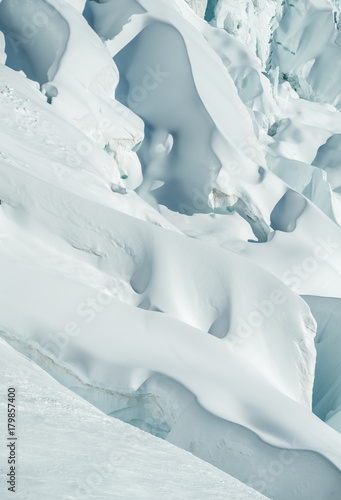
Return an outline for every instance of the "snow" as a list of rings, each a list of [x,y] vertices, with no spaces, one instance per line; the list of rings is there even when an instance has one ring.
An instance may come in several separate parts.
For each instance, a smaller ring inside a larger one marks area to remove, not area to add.
[[[91,499],[157,499],[161,498],[174,499],[183,498],[200,500],[209,498],[241,500],[260,500],[265,497],[205,462],[161,440],[107,416],[59,384],[36,365],[12,349],[1,339],[0,348],[2,361],[0,375],[2,388],[16,387],[16,411],[18,415],[17,440],[17,483],[15,495],[23,500],[48,498],[52,500]],[[12,498],[14,493],[7,491],[6,484],[2,480],[0,497],[6,500]],[[2,455],[0,466],[2,476],[10,470]],[[5,417],[7,406],[1,401],[1,416]]]
[[[314,394],[314,410],[318,416],[341,433],[341,396],[340,385],[341,381],[340,358],[340,337],[339,333],[340,315],[340,299],[315,297],[308,296],[304,298],[310,306],[314,314],[318,321],[319,327],[317,334],[317,348],[319,352],[318,360],[316,368]],[[324,369],[327,364],[328,370]]]
[[[234,0],[209,0],[205,18],[213,25],[222,28],[244,43],[262,62],[265,66],[269,53],[269,43],[274,27],[276,27],[276,16],[280,14],[282,1],[278,0],[244,0],[240,1]]]
[[[185,0],[189,5],[196,13],[199,16],[203,18],[204,18],[205,13],[207,5],[207,0]]]
[[[32,10],[32,3],[28,0],[13,3],[3,0],[0,5],[0,29],[4,32],[7,42],[8,53],[6,63],[11,68],[24,71],[30,79],[38,81],[47,97],[52,97],[52,104],[55,111],[74,125],[102,148],[106,147],[118,161],[124,151],[129,151],[141,141],[143,136],[143,124],[134,114],[114,100],[114,94],[118,79],[117,68],[101,41],[89,27],[85,20],[72,6],[61,0],[39,0],[35,10]],[[26,24],[22,25],[15,12],[19,5]],[[68,78],[73,72],[77,73],[77,78]],[[135,163],[132,168],[133,172],[140,167]],[[54,98],[58,94],[58,99]]]
[[[338,64],[330,64],[331,60],[339,61],[340,50],[339,23],[334,21],[338,20],[339,9],[335,9],[329,0],[300,0],[294,3],[286,1],[283,6],[283,11],[278,27],[274,32],[268,64],[269,68],[279,68],[281,80],[288,80],[295,90],[304,98],[310,100],[329,103],[339,108],[341,103],[340,98],[340,85],[338,77]]]
[[[23,433],[22,478],[27,498],[75,497],[68,474],[86,482],[84,467],[103,462],[102,454],[118,448],[119,471],[114,483],[101,476],[100,490],[85,492],[85,498],[226,498],[262,498],[230,478],[229,474],[275,500],[338,500],[341,486],[341,399],[338,327],[341,292],[341,220],[339,158],[341,126],[337,72],[338,30],[333,13],[340,8],[324,0],[303,0],[292,5],[275,1],[189,2],[182,0],[123,0],[67,2],[63,0],[1,0],[0,9],[0,332],[3,363],[6,378],[12,366],[33,368],[33,376],[14,379],[23,395],[22,421],[33,433]],[[32,464],[40,470],[59,466],[51,481],[33,482]],[[48,395],[42,411],[33,396],[38,384]],[[33,437],[42,432],[39,453],[35,453]],[[223,472],[179,450],[189,451]],[[148,436],[128,423],[163,439]],[[50,452],[50,435],[57,443]]]

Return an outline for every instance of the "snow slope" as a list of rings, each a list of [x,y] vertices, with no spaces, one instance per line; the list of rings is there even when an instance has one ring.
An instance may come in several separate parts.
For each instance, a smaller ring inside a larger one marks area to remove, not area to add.
[[[185,0],[121,0],[67,2],[63,0],[1,0],[0,5],[0,54],[4,63],[0,67],[0,335],[19,352],[32,359],[56,379],[105,413],[178,445],[276,500],[338,500],[341,482],[340,396],[338,351],[337,309],[341,294],[341,243],[338,160],[340,117],[335,98],[319,99],[315,93],[305,100],[291,78],[283,78],[281,45],[272,46],[268,72],[264,73],[268,41],[281,39],[291,5],[280,7],[274,2],[210,3],[205,14],[212,13],[210,25],[194,13]],[[330,4],[317,0],[306,10],[308,23],[329,23]],[[79,403],[109,427],[119,425],[63,389],[76,413]],[[122,468],[122,488],[130,483],[126,458]],[[192,495],[181,482],[176,499]],[[317,22],[314,8],[327,13]],[[324,372],[332,351],[331,374]],[[31,483],[28,494],[35,494]]]

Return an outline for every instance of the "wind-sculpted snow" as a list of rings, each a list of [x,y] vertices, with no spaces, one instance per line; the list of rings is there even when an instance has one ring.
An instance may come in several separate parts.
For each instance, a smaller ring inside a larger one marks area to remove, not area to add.
[[[5,286],[1,291],[1,327],[38,346],[52,358],[80,376],[86,383],[127,394],[144,384],[153,372],[161,373],[179,382],[198,397],[199,403],[218,416],[248,427],[265,440],[279,446],[290,447],[293,439],[299,439],[298,429],[290,436],[275,432],[270,437],[264,403],[278,396],[285,406],[292,404],[289,396],[309,405],[314,362],[313,331],[314,325],[304,304],[279,282],[259,269],[258,273],[236,254],[216,249],[213,245],[202,245],[180,234],[155,212],[154,220],[166,229],[144,223],[123,214],[124,198],[131,195],[115,194],[98,179],[94,192],[96,176],[88,180],[78,167],[73,175],[64,173],[62,184],[56,180],[56,171],[46,172],[42,146],[46,132],[53,126],[61,137],[65,132],[42,99],[35,97],[33,91],[21,77],[13,75],[12,83],[17,88],[11,91],[6,116],[12,117],[2,129],[3,144],[10,142],[11,135],[18,134],[18,123],[25,124],[20,113],[20,94],[28,94],[35,104],[26,101],[26,115],[35,110],[36,124],[30,131],[40,135],[35,154],[33,138],[29,143],[32,150],[25,164],[16,158],[11,161],[4,153],[1,161],[3,222],[1,272]],[[91,286],[110,307],[88,324],[87,299],[92,297]],[[238,365],[243,380],[248,371],[241,368],[247,361],[253,382],[247,380],[243,383],[245,394],[241,400],[241,385],[235,386],[235,396],[232,390]],[[319,443],[310,444],[310,431],[304,443],[295,446],[321,452]],[[81,320],[81,334],[74,336],[70,322]],[[220,338],[226,337],[226,346],[222,352],[217,337],[203,333],[209,330]],[[58,156],[58,148],[49,142],[48,157]],[[258,327],[253,329],[241,318],[253,316]],[[44,245],[31,239],[25,228],[27,224]],[[251,394],[255,406],[263,417],[254,419],[255,410],[249,408]],[[78,131],[69,129],[68,135],[76,144]],[[259,376],[259,395],[253,391],[253,383]],[[137,405],[128,420],[134,422],[139,411]],[[219,439],[215,437],[212,444],[209,438],[206,447],[218,446]],[[73,176],[82,174],[82,184],[75,184]],[[295,421],[293,409],[282,412]],[[285,324],[281,321],[284,303],[287,311]],[[259,304],[254,311],[247,306],[257,300]],[[291,354],[284,357],[282,351],[285,345]],[[259,353],[261,363],[252,354],[256,348]],[[45,120],[44,129],[38,127],[43,116]],[[227,388],[229,396],[227,404],[223,403]],[[273,394],[261,398],[261,394],[270,390]],[[293,424],[277,422],[285,429]],[[265,379],[271,371],[271,386]],[[133,308],[139,304],[150,311]],[[246,279],[249,284],[247,293],[243,284]],[[55,250],[45,244],[52,241]],[[224,459],[219,465],[228,468]],[[21,214],[26,213],[24,226]],[[207,351],[212,354],[205,362]],[[91,340],[96,331],[96,343]],[[298,366],[291,366],[295,358]],[[7,81],[10,70],[5,70]]]
[[[331,6],[322,0],[310,3],[306,19],[287,4],[281,9],[277,2],[189,2],[181,0],[120,0],[67,2],[63,0],[1,0],[0,5],[0,62],[0,110],[0,331],[3,338],[63,384],[106,413],[186,449],[275,500],[339,500],[341,485],[340,388],[338,370],[337,308],[341,299],[341,221],[339,163],[341,125],[340,112],[330,104],[317,103],[318,84],[305,74],[304,82],[315,88],[311,101],[304,101],[291,76],[283,78],[282,66],[288,63],[276,42],[284,35],[285,19],[293,20],[288,29],[296,29],[294,14],[308,26],[328,22]],[[200,498],[189,483],[187,491],[179,477],[184,494],[157,489],[164,498]],[[268,71],[264,72],[268,43],[277,24]],[[93,410],[109,429],[110,419]],[[204,498],[220,498],[213,488]],[[318,22],[314,15],[314,8],[324,13]],[[300,66],[289,61],[293,74]],[[134,490],[136,498],[144,498],[140,490]],[[31,497],[36,491],[28,480]],[[324,370],[330,357],[330,374]],[[110,484],[102,496],[111,494]],[[75,408],[81,401],[74,395]]]
[[[122,156],[125,151],[129,151],[141,141],[143,134],[143,125],[135,115],[115,101],[114,94],[118,79],[117,68],[102,43],[75,9],[62,0],[21,0],[17,2],[5,0],[0,3],[0,28],[5,33],[7,58],[6,64],[16,70],[23,70],[29,78],[38,81],[44,94],[55,109],[59,113],[103,148],[105,147],[120,164],[122,175],[126,175],[126,161]],[[130,166],[131,177],[139,179],[139,165],[131,157]],[[78,78],[68,77],[75,71]],[[19,7],[22,14],[18,19],[17,12]]]
[[[65,53],[69,38],[70,32],[68,24],[55,8],[44,0],[37,0],[35,4],[36,12],[32,11],[32,2],[28,0],[3,0],[0,5],[0,30],[5,34],[6,40],[7,64],[14,69],[24,71],[29,78],[37,81],[42,85],[47,82],[53,80],[60,66],[60,61]],[[17,13],[20,8],[22,19],[18,18]]]
[[[312,163],[312,165],[316,166],[323,170],[326,174],[326,178],[332,192],[331,199],[332,210],[336,221],[341,225],[341,200],[340,196],[341,192],[341,166],[339,160],[341,149],[341,134],[334,134],[320,147],[315,158]]]
[[[196,14],[202,18],[204,18],[207,6],[207,0],[185,0],[196,13]]]
[[[341,103],[341,88],[338,65],[333,62],[339,60],[341,51],[340,44],[339,19],[340,9],[333,7],[332,2],[325,0],[301,0],[294,2],[287,1],[284,3],[283,10],[278,27],[274,33],[268,64],[268,68],[274,69],[279,68],[280,81],[287,80],[300,96],[308,100],[329,103],[340,109]]]
[[[271,39],[273,30],[277,25],[277,16],[280,15],[283,2],[279,0],[210,0],[208,2],[205,19],[213,25],[223,29],[244,43],[261,61],[264,67],[269,54],[269,43]]]
[[[149,15],[138,12],[127,25],[122,17],[122,33],[108,43],[120,69],[121,79],[118,89],[118,97],[146,121],[146,139],[138,152],[144,171],[144,181],[138,192],[155,205],[154,199],[174,210],[187,213],[208,211],[210,207],[220,210],[235,210],[249,222],[257,239],[267,244],[258,247],[248,245],[246,252],[280,278],[285,278],[296,264],[315,254],[316,240],[302,235],[306,231],[312,231],[308,222],[293,238],[302,240],[302,252],[299,256],[287,251],[282,239],[290,241],[291,236],[282,236],[271,223],[273,211],[287,191],[287,187],[268,171],[259,165],[263,160],[253,132],[247,119],[240,125],[241,104],[233,89],[228,101],[228,106],[235,102],[234,108],[222,112],[227,88],[221,89],[220,100],[215,100],[219,89],[215,82],[210,83],[215,92],[209,93],[202,86],[202,82],[207,82],[207,75],[217,75],[231,87],[231,81],[200,34],[193,32],[197,45],[205,47],[200,54],[200,61],[195,58],[195,50],[184,28],[183,20],[175,13],[151,4],[140,2],[145,9],[149,8]],[[334,281],[332,291],[338,297],[341,291],[340,275],[341,263],[339,252],[332,252],[327,262],[320,259],[312,277],[308,276],[294,288],[301,293],[322,293],[321,288],[326,276]],[[305,208],[298,211],[297,222],[301,219],[312,220],[319,227],[318,237],[328,241],[333,237],[334,245],[340,244],[340,233],[337,227],[329,223],[313,205],[306,205],[304,198],[296,195],[297,205]],[[94,27],[103,38],[111,39],[108,4],[102,13],[102,4],[91,3],[92,21]],[[142,87],[152,68],[157,68],[159,83],[151,92]],[[280,267],[272,258],[263,258],[268,252],[267,247],[276,248],[278,239],[282,248],[275,251],[282,254]],[[160,40],[160,29],[164,32],[164,41],[159,41],[156,50],[150,50],[153,38]],[[190,46],[194,55],[189,68],[184,42],[190,55]],[[197,144],[198,135],[211,139],[209,143],[200,140],[199,146],[192,147],[193,143]],[[115,56],[117,48],[121,46],[120,35],[127,46]],[[188,100],[188,95],[195,96],[195,89],[202,104],[197,101]],[[112,14],[114,26],[117,34],[117,15]],[[230,45],[220,45],[220,50],[231,51]],[[310,178],[306,182],[304,194],[308,194]],[[278,134],[275,138],[277,145],[283,138]],[[214,100],[220,103],[220,110],[215,107]],[[207,57],[207,64],[202,64],[203,57]],[[167,27],[172,19],[173,29]],[[239,142],[240,151],[233,146]],[[298,135],[291,140],[295,144]],[[310,162],[315,154],[310,153]],[[316,199],[313,191],[311,198]],[[328,206],[328,191],[326,195]]]
[[[22,500],[46,498],[55,500],[76,498],[80,500],[142,499],[158,500],[164,498],[178,500],[186,490],[186,498],[196,500],[211,498],[226,500],[261,500],[265,497],[194,456],[123,423],[108,417],[60,385],[36,365],[16,352],[0,340],[1,364],[0,379],[2,387],[14,385],[20,398],[20,426],[30,431],[20,434],[20,454],[26,459],[20,463],[20,484],[17,492]],[[3,499],[10,498],[2,482],[0,491]],[[7,467],[1,455],[1,468]]]

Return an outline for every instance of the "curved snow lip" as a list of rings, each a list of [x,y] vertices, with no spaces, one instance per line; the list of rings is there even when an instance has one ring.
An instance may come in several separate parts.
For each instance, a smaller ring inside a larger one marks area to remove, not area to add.
[[[131,24],[133,16],[137,16],[141,14],[145,14],[146,10],[139,4],[137,0],[115,0],[115,16],[120,20],[117,24],[111,15],[110,17],[110,4],[112,4],[112,0],[107,0],[103,1],[99,0],[90,0],[86,2],[83,14],[84,17],[95,32],[99,32],[102,39],[110,40],[119,35],[125,28],[126,24]],[[97,6],[93,4],[99,4],[102,8],[106,9],[107,15],[102,17],[100,20],[93,14]]]
[[[313,411],[317,415],[324,421],[339,432],[341,432],[341,393],[340,389],[341,379],[341,367],[340,363],[341,343],[341,339],[339,333],[339,327],[341,315],[341,308],[340,310],[341,299],[337,298],[312,296],[303,296],[303,299],[307,302],[318,322],[318,329],[316,339],[317,361],[316,366],[313,399]]]

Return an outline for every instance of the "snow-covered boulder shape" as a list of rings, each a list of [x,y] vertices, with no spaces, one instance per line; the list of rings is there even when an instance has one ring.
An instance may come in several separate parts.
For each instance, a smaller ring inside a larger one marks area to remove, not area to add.
[[[281,82],[286,79],[303,99],[329,103],[339,108],[341,107],[341,85],[338,66],[335,62],[339,60],[341,55],[341,45],[339,17],[339,10],[328,0],[301,0],[293,2],[286,0],[283,7],[283,13],[280,19],[278,28],[274,32],[268,64],[269,69],[279,68]]]

